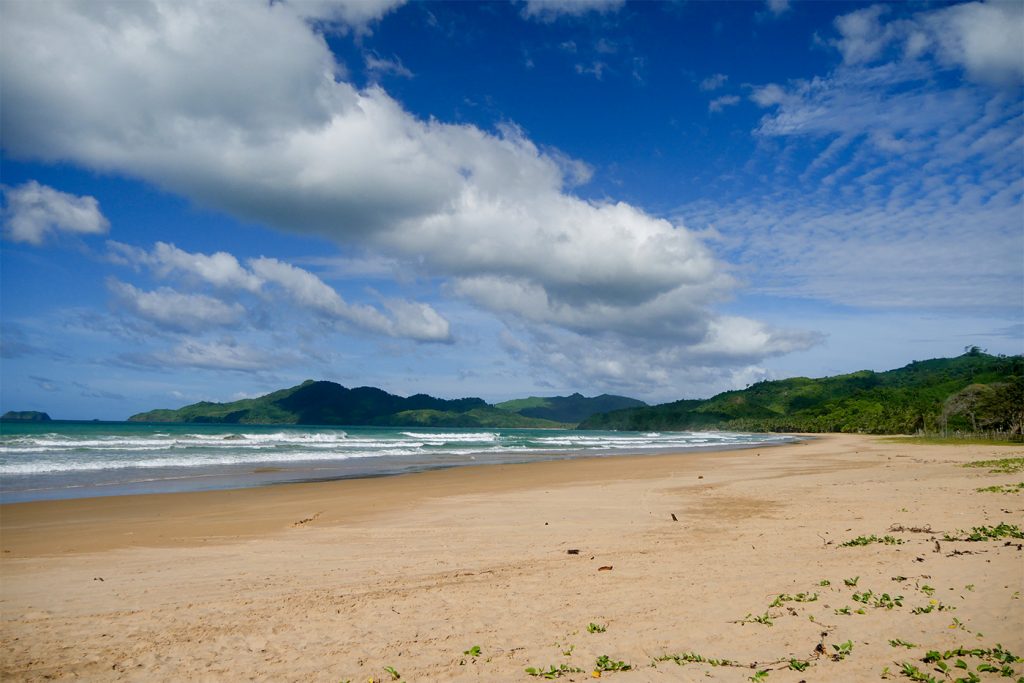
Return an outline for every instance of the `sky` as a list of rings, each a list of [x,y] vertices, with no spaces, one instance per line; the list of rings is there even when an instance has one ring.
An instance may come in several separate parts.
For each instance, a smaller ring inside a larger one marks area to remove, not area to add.
[[[57,419],[121,419],[146,409],[257,396],[310,378],[450,398],[476,395],[492,402],[531,395],[617,393],[655,402],[704,397],[766,379],[888,369],[926,358],[958,355],[971,344],[1004,355],[1024,353],[1024,3],[632,2],[604,0],[429,3],[388,0],[85,1],[1,0],[0,5],[0,350],[0,410],[44,410]]]

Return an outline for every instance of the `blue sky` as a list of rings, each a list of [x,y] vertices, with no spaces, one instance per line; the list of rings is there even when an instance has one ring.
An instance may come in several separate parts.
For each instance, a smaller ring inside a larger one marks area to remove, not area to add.
[[[898,367],[916,359],[955,355],[972,343],[1007,355],[1024,352],[1024,50],[1024,6],[1020,3],[578,2],[404,3],[399,0],[274,2],[12,2],[0,4],[0,145],[3,199],[0,410],[46,409],[53,417],[121,419],[139,410],[258,395],[311,378],[447,397],[478,396],[494,401],[529,395],[621,393],[653,402],[705,396],[762,379]]]

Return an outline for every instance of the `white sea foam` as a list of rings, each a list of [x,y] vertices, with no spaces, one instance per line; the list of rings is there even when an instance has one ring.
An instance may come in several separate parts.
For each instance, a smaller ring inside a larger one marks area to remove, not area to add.
[[[320,453],[307,451],[278,452],[263,455],[233,454],[212,454],[205,456],[197,456],[137,459],[89,460],[68,461],[64,460],[37,460],[32,462],[0,464],[0,475],[20,475],[109,470],[136,468],[144,469],[155,468],[191,468],[213,466],[260,464],[272,463],[291,464],[302,462],[333,461],[360,458],[391,456],[407,456],[417,454],[416,449],[400,448],[390,448],[364,453]]]
[[[499,440],[499,434],[490,432],[458,433],[407,432],[401,432],[402,435],[410,438],[426,440],[430,442],[441,442],[445,443],[460,442],[495,442]]]
[[[135,427],[101,427],[34,434],[5,434],[0,437],[0,475],[7,490],[13,478],[20,477],[144,469],[189,470],[192,476],[205,476],[219,468],[248,465],[346,462],[354,459],[373,464],[373,458],[386,458],[390,468],[400,467],[404,458],[415,467],[448,465],[463,462],[497,460],[563,452],[567,455],[656,450],[684,450],[688,448],[774,442],[788,439],[781,435],[751,435],[723,432],[586,432],[519,430],[465,431],[399,430],[384,428],[359,428],[346,431],[287,429],[269,431],[241,428],[212,428],[175,432],[174,428],[148,433]],[[378,465],[367,464],[360,472],[371,474]],[[169,472],[159,475],[160,479],[171,477]]]

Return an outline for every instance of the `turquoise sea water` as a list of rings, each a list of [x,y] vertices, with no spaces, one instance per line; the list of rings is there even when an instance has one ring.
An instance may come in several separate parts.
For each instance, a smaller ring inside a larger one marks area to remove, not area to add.
[[[514,429],[440,429],[267,425],[220,425],[57,421],[45,423],[7,423],[0,425],[0,503],[43,499],[233,488],[307,480],[384,476],[445,467],[520,462],[558,458],[734,448],[785,442],[793,439],[782,435],[715,432],[614,432]]]

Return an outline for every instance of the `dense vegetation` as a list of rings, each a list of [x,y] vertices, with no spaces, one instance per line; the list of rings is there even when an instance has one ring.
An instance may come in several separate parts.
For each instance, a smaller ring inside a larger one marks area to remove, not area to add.
[[[900,369],[883,372],[864,371],[820,379],[800,378],[760,382],[743,390],[724,392],[706,400],[686,400],[649,407],[629,409],[594,416],[580,423],[580,429],[654,430],[685,430],[718,428],[748,431],[902,433],[986,430],[1020,435],[1024,426],[1024,356],[990,356],[975,347],[957,358],[916,361]]]
[[[419,394],[408,397],[397,396],[373,387],[347,388],[333,382],[308,380],[300,385],[255,398],[226,403],[200,402],[175,410],[155,410],[131,416],[129,421],[213,423],[406,426],[485,427],[563,427],[567,425],[548,420],[533,418],[498,409],[477,398],[447,400]]]
[[[605,394],[590,398],[575,393],[569,396],[535,397],[513,400],[495,404],[495,408],[515,413],[527,417],[551,420],[556,422],[576,424],[595,414],[636,407],[643,407],[647,404],[639,400],[621,396]]]

